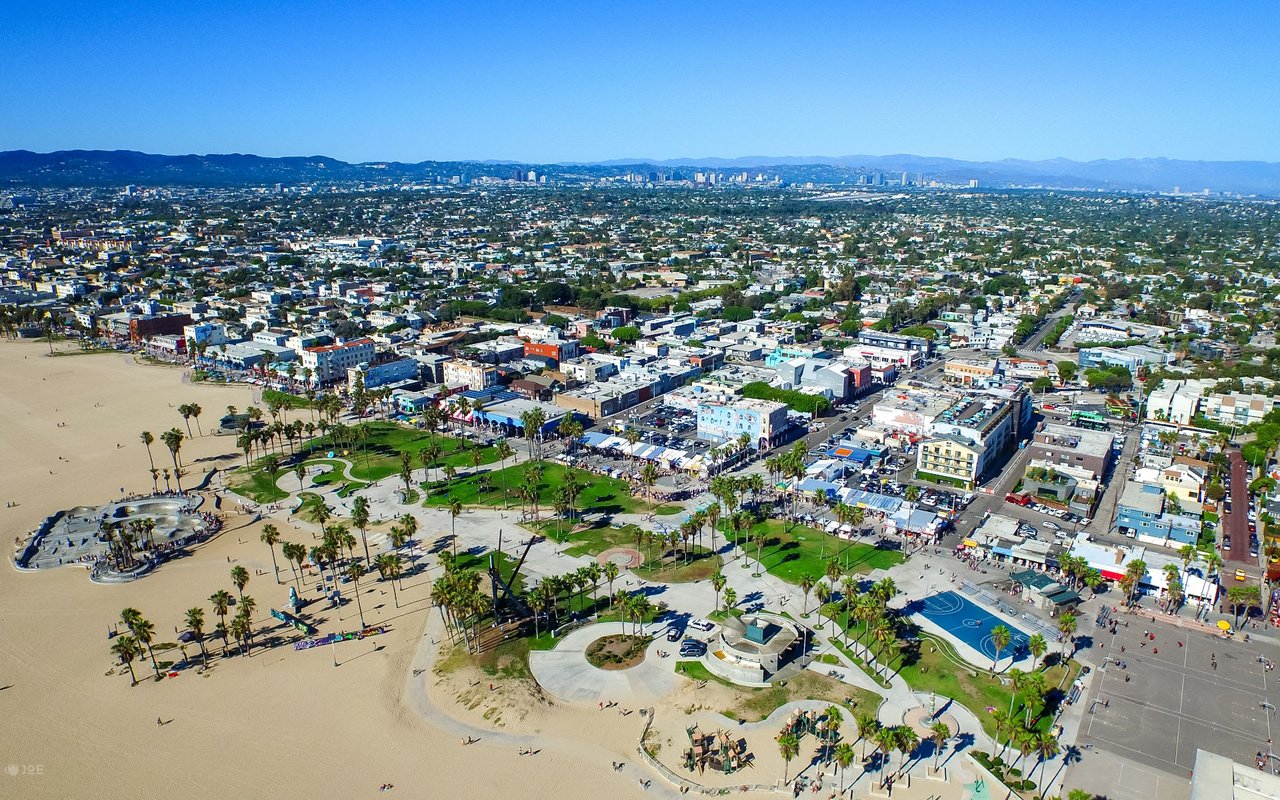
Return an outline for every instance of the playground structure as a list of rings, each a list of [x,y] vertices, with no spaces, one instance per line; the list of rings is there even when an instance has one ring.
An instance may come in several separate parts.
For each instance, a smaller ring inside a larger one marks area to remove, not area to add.
[[[701,774],[708,769],[725,774],[732,774],[745,767],[752,766],[753,759],[747,750],[745,740],[733,736],[727,731],[719,729],[711,733],[702,733],[696,725],[685,729],[691,745],[683,752],[685,768],[692,772],[696,770]]]
[[[802,739],[806,734],[820,735],[820,727],[819,723],[822,716],[819,712],[802,709],[798,709],[790,715],[782,730],[783,734],[792,734],[798,739]]]

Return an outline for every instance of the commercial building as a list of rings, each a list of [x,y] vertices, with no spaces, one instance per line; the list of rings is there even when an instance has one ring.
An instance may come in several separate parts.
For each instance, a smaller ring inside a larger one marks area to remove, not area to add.
[[[729,402],[700,402],[697,407],[697,434],[699,438],[719,443],[736,440],[744,434],[750,437],[751,445],[758,450],[767,449],[778,442],[780,436],[787,426],[787,407],[785,403],[753,399],[742,399]]]
[[[1175,359],[1174,354],[1145,345],[1136,345],[1123,348],[1095,347],[1082,348],[1079,352],[1079,365],[1082,371],[1089,368],[1120,366],[1135,374],[1142,366],[1162,366],[1172,363]]]
[[[888,350],[911,351],[918,353],[922,358],[929,358],[934,353],[934,344],[931,339],[870,330],[864,330],[859,333],[858,341],[859,345],[883,348]]]
[[[926,439],[920,443],[917,455],[917,477],[949,483],[968,489],[973,489],[981,477],[984,467],[986,448],[958,435],[942,435]]]
[[[1225,395],[1210,394],[1201,401],[1201,410],[1205,417],[1222,425],[1241,426],[1261,423],[1265,415],[1275,408],[1277,403],[1276,398],[1263,395],[1233,392]]]
[[[885,397],[874,405],[872,413],[873,424],[889,430],[910,434],[924,434],[932,423],[954,403],[951,398],[931,393],[909,392],[900,392]]]
[[[577,340],[552,339],[525,342],[523,350],[525,357],[535,357],[552,362],[553,367],[563,361],[578,357],[579,348]]]
[[[348,370],[362,363],[371,362],[375,354],[375,344],[370,338],[360,338],[348,342],[331,345],[303,348],[299,355],[302,367],[311,370],[311,382],[320,385],[325,385],[346,379]]]
[[[1170,512],[1166,502],[1166,495],[1162,485],[1129,481],[1125,485],[1117,504],[1115,524],[1118,532],[1149,544],[1173,547],[1196,543],[1201,527],[1200,519]]]
[[[472,390],[486,389],[497,384],[499,375],[497,370],[493,365],[462,359],[456,359],[444,362],[442,367],[444,382],[449,385],[463,385]]]
[[[944,364],[944,378],[964,386],[977,385],[985,385],[994,380],[1000,369],[1000,359],[962,358],[950,358]]]
[[[421,379],[421,365],[413,358],[399,358],[371,364],[361,364],[348,370],[347,380],[349,389],[354,391],[358,380],[363,379],[363,386],[367,390],[396,385],[406,387],[411,384],[415,384]]]
[[[1190,800],[1269,800],[1280,796],[1280,778],[1257,766],[1237,763],[1229,758],[1201,749],[1197,749],[1191,779]]]
[[[1105,477],[1112,462],[1114,438],[1109,432],[1084,429],[1057,423],[1049,423],[1035,433],[1032,442],[1028,445],[1030,460],[1043,462],[1048,466],[1063,469],[1068,467],[1084,470],[1093,480],[1100,480]]]

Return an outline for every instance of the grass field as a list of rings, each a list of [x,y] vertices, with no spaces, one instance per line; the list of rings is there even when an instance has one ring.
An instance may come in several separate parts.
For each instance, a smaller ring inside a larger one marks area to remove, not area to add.
[[[673,557],[671,553],[659,554],[657,545],[649,545],[647,538],[639,539],[642,529],[632,523],[618,527],[599,525],[571,533],[564,539],[572,544],[565,551],[568,556],[593,556],[616,547],[628,547],[637,549],[645,555],[646,561],[632,572],[646,580],[664,583],[693,582],[709,578],[720,564],[720,557],[712,554],[707,547],[691,546],[687,560]]]
[[[258,503],[269,503],[278,501],[286,498],[288,494],[277,487],[273,481],[270,474],[259,468],[250,467],[236,470],[232,475],[230,487],[233,491]],[[282,471],[277,474],[277,478],[286,474]]]
[[[481,491],[479,475],[472,475],[453,481],[444,492],[440,485],[432,484],[433,493],[424,503],[429,506],[446,506],[451,498],[455,498],[465,505],[500,506],[504,503],[503,487],[507,487],[509,500],[513,507],[518,506],[517,489],[529,482],[529,461],[508,468],[487,473],[490,487],[487,491]],[[611,514],[643,511],[645,507],[641,500],[630,495],[626,482],[574,469],[579,482],[583,487],[576,501],[577,511]],[[560,486],[564,484],[567,468],[556,463],[545,463],[542,476],[537,485],[539,502],[543,509],[552,509]]]
[[[767,688],[749,689],[728,682],[711,673],[700,661],[681,661],[676,664],[676,671],[695,681],[706,681],[720,683],[738,692],[735,702],[721,713],[731,719],[755,722],[766,718],[781,706],[797,700],[814,700],[832,703],[846,709],[864,709],[874,712],[878,707],[882,697],[872,692],[851,686],[824,675],[805,670],[784,683]]]
[[[879,548],[872,544],[849,542],[816,529],[804,526],[792,526],[788,529],[782,520],[768,519],[755,524],[740,538],[746,554],[754,560],[757,550],[750,538],[760,531],[766,535],[761,554],[761,560],[767,572],[789,582],[798,584],[805,575],[817,578],[825,574],[827,561],[837,557],[843,571],[856,574],[865,574],[877,569],[886,569],[902,562],[904,558],[900,551]],[[723,525],[725,536],[732,540],[732,531]]]

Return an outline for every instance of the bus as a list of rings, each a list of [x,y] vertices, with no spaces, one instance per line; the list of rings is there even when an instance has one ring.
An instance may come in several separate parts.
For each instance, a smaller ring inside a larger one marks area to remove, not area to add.
[[[1070,417],[1070,424],[1074,426],[1094,430],[1109,431],[1109,424],[1106,418],[1101,414],[1091,411],[1073,411]]]

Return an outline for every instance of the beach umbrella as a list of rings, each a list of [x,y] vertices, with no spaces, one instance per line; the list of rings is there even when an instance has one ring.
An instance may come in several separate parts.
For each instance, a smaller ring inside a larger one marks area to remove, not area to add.
[[[1225,631],[1229,631],[1231,628],[1231,624],[1225,620],[1221,620],[1217,622],[1217,626],[1220,630]]]

